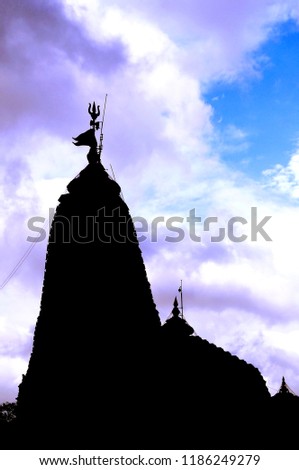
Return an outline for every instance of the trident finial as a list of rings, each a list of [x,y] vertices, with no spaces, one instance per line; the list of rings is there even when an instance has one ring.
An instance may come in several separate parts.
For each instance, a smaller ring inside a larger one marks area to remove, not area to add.
[[[100,106],[95,104],[95,101],[93,104],[89,103],[88,112],[91,116],[90,125],[90,129],[87,131],[82,133],[73,139],[75,140],[74,145],[78,146],[85,145],[90,147],[90,150],[87,156],[89,163],[95,163],[100,161],[102,148],[103,148],[103,126],[104,122],[107,99],[107,95],[106,93],[103,111],[103,117],[101,121],[95,121],[100,115]],[[97,140],[95,135],[95,131],[100,129],[100,142],[98,146]]]
[[[100,105],[96,106],[95,102],[94,101],[92,107],[90,102],[89,104],[88,111],[88,112],[92,118],[90,122],[90,126],[94,129],[98,130],[99,128],[99,122],[96,122],[96,120],[100,115]]]

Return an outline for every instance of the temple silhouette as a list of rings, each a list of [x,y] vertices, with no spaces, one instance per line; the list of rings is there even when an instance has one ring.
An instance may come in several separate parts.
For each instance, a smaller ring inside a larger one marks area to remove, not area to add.
[[[75,138],[73,143],[77,146],[84,145],[89,147],[87,166],[67,186],[68,192],[60,196],[49,236],[39,314],[35,329],[32,351],[27,370],[19,386],[17,401],[17,430],[20,447],[32,449],[182,449],[249,449],[285,448],[293,444],[290,435],[287,440],[280,428],[299,417],[299,399],[289,388],[284,379],[280,391],[272,398],[264,379],[257,368],[200,337],[182,314],[177,298],[169,308],[169,318],[162,324],[152,295],[151,288],[129,209],[122,197],[120,186],[107,172],[101,162],[104,117],[99,122],[100,108],[94,104],[89,106],[90,128]],[[100,130],[100,144],[96,138],[96,130]]]

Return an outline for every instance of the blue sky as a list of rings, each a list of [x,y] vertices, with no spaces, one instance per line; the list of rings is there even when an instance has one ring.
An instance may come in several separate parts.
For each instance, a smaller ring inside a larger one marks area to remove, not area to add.
[[[160,224],[157,243],[148,239],[141,246],[155,301],[162,321],[169,316],[179,283],[183,279],[185,316],[197,334],[258,367],[265,379],[271,393],[277,391],[283,375],[291,388],[299,394],[299,271],[299,209],[299,145],[298,93],[299,7],[297,0],[177,0],[127,0],[89,0],[29,0],[25,2],[12,0],[0,6],[0,152],[0,249],[1,257],[0,284],[4,282],[28,249],[28,220],[35,216],[47,218],[67,184],[87,163],[85,149],[72,145],[72,138],[89,128],[88,103],[94,101],[101,105],[108,93],[102,160],[106,169],[112,166],[133,217],[144,217],[150,225],[156,216],[164,217],[165,223]],[[0,401],[15,399],[22,374],[26,372],[40,302],[46,247],[46,240],[36,244],[22,265],[0,291]],[[193,208],[200,217],[217,217],[219,222],[215,229],[226,227],[231,217],[245,217],[249,223],[236,229],[249,236],[243,243],[232,242],[227,235],[219,244],[211,241],[212,233],[204,232],[199,224],[202,242],[190,240],[187,218]],[[265,227],[272,239],[266,242],[260,234],[255,242],[249,238],[252,206],[257,208],[258,220],[271,216]],[[186,237],[179,243],[166,242],[168,217],[181,217]]]
[[[220,81],[209,84],[205,97],[214,109],[213,123],[218,133],[218,145],[223,157],[232,167],[237,168],[255,178],[260,179],[263,171],[279,163],[283,165],[287,164],[291,155],[298,146],[299,134],[298,130],[299,114],[299,26],[292,20],[276,25],[269,38],[254,54],[256,61],[256,73],[242,78],[231,83]]]

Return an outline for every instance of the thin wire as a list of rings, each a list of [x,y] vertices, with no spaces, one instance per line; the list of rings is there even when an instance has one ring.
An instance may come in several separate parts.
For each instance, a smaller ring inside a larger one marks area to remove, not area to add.
[[[29,247],[25,252],[11,271],[0,286],[0,290],[2,290],[8,283],[13,277],[23,264],[26,260],[35,246],[39,239],[37,238]],[[45,227],[49,220],[49,218],[47,218],[44,223],[44,227]],[[64,194],[68,192],[66,187],[65,190]],[[75,176],[75,179],[78,175],[79,177],[80,172]]]
[[[14,275],[22,265],[25,261],[33,249],[35,245],[35,243],[33,243],[26,251],[23,256],[22,256],[18,262],[14,267],[10,273],[3,282],[1,286],[0,285],[0,290],[2,290],[7,284]]]
[[[110,166],[112,174],[113,180],[117,182],[113,168],[111,164],[110,165]],[[124,202],[125,202],[125,201],[122,190],[121,188],[120,195]]]
[[[0,290],[2,290],[14,276],[26,260],[30,254],[33,249],[36,245],[39,240],[38,237],[29,247],[21,257],[17,263],[3,282],[0,287]],[[48,220],[48,219],[44,222],[44,227]]]

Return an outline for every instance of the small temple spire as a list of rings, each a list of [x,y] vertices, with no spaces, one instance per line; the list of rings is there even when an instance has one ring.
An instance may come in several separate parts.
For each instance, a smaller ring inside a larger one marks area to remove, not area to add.
[[[181,338],[190,336],[194,333],[194,329],[190,326],[184,318],[182,318],[178,302],[176,295],[173,304],[173,308],[171,312],[172,316],[167,320],[162,327],[162,333],[169,337],[176,338],[180,337]]]
[[[279,393],[290,393],[288,389],[287,384],[286,384],[284,376],[282,377],[282,381],[279,391]]]
[[[278,392],[279,395],[291,395],[296,396],[296,395],[290,388],[287,384],[283,375],[280,388]]]
[[[180,311],[178,307],[178,301],[176,296],[173,303],[172,315],[175,317],[178,317],[180,315]]]

